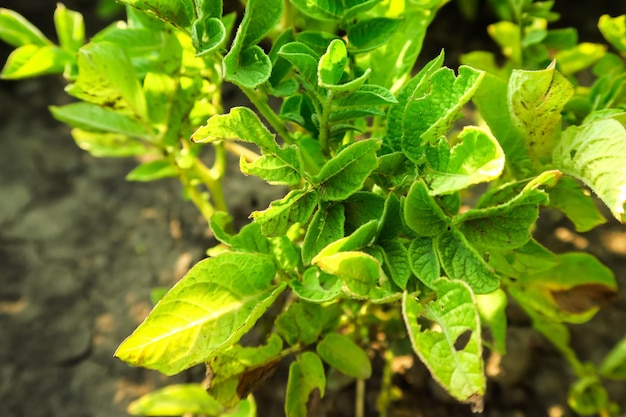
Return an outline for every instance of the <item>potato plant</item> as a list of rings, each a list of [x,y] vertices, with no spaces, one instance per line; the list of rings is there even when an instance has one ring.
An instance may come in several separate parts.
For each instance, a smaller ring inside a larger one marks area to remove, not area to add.
[[[328,379],[339,373],[356,382],[358,403],[372,371],[371,359],[378,355],[390,364],[397,352],[413,350],[434,378],[452,397],[481,412],[486,383],[483,349],[506,354],[506,304],[512,299],[529,315],[534,327],[561,351],[579,379],[570,389],[569,404],[579,414],[619,415],[601,383],[603,378],[626,378],[626,338],[599,364],[582,363],[569,345],[568,324],[587,322],[617,290],[613,273],[587,252],[554,253],[532,237],[539,211],[547,207],[562,212],[581,233],[607,221],[593,201],[599,198],[618,222],[626,221],[626,16],[602,16],[597,26],[608,44],[579,43],[575,29],[548,29],[558,17],[549,1],[491,1],[501,20],[487,29],[504,54],[500,65],[492,53],[468,50],[459,69],[445,68],[443,51],[421,67],[415,67],[427,28],[446,0],[246,0],[244,15],[224,14],[222,0],[120,0],[128,16],[86,40],[82,15],[59,4],[54,15],[58,45],[20,15],[0,8],[0,38],[15,48],[0,75],[7,80],[62,73],[74,103],[49,108],[56,119],[69,125],[77,145],[98,157],[137,157],[140,163],[126,179],[145,182],[174,176],[197,207],[219,243],[159,300],[148,317],[119,347],[115,355],[127,363],[173,375],[199,364],[207,364],[206,383],[170,386],[134,402],[131,413],[161,415],[254,416],[253,392],[284,361],[290,362],[284,407],[287,417],[306,416],[325,393]],[[228,152],[239,156],[241,172],[287,188],[284,197],[250,214],[250,223],[236,231],[222,187]],[[233,83],[254,105],[223,110],[222,82]],[[390,407],[392,380],[388,377],[380,389],[379,413]],[[262,337],[259,346],[238,343],[252,329]],[[580,85],[575,76],[583,70],[595,75],[591,85]],[[458,121],[470,101],[476,110],[461,129]]]

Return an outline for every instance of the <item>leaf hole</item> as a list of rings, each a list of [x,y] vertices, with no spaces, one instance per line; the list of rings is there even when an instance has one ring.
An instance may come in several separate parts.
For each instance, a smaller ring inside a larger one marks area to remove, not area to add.
[[[454,348],[456,351],[460,351],[464,349],[470,341],[472,333],[472,330],[468,329],[458,336],[454,343]]]
[[[569,153],[570,158],[573,159],[577,153],[577,150],[576,149],[572,149]]]

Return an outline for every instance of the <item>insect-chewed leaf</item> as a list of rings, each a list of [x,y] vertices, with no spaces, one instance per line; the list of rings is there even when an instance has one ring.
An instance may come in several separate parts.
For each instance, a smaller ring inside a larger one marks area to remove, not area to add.
[[[423,143],[432,143],[437,139],[446,134],[454,122],[462,106],[467,103],[478,87],[485,73],[466,66],[460,66],[457,78],[451,70],[444,67],[434,72],[429,79],[430,91],[425,91],[418,96],[414,95],[407,104],[403,117],[403,125],[402,148],[408,158],[415,162],[419,161],[423,154],[422,149]]]
[[[271,283],[277,271],[270,256],[251,253],[226,253],[217,257],[204,260],[195,265],[161,300],[142,324],[119,346],[115,356],[133,365],[157,370],[167,375],[172,375],[211,358],[238,341],[242,335],[247,332],[284,289],[284,285],[275,286]]]
[[[434,283],[438,299],[423,306],[406,292],[403,297],[402,307],[404,319],[414,350],[430,371],[433,377],[455,398],[471,404],[473,409],[478,412],[482,411],[486,382],[482,353],[481,328],[473,294],[470,288],[464,282],[441,279]],[[432,328],[425,329],[417,322],[421,315],[434,322]]]
[[[338,39],[331,42],[326,52],[321,58],[318,65],[318,84],[323,87],[335,85],[339,84],[344,72],[344,68],[347,62],[347,50],[343,41]]]
[[[449,156],[433,167],[435,172],[426,176],[434,195],[445,194],[465,189],[472,185],[493,180],[500,176],[504,168],[505,162],[505,156],[503,151],[495,138],[487,132],[475,127],[465,127],[458,137],[459,143],[449,151]]]

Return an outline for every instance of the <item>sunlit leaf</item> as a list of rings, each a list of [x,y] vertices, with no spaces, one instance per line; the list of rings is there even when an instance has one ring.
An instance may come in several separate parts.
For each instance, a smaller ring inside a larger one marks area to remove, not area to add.
[[[566,129],[553,152],[554,164],[564,173],[572,176],[582,181],[597,194],[608,207],[616,218],[622,222],[626,221],[626,129],[617,121],[611,118],[596,120],[578,127],[572,126]]]
[[[469,403],[474,411],[481,412],[483,408],[483,398],[486,387],[486,381],[482,356],[481,331],[479,317],[472,292],[468,286],[461,282],[442,279],[435,283],[437,299],[424,305],[407,293],[403,295],[402,306],[404,320],[414,351],[428,368],[435,379],[454,397],[461,401]],[[434,323],[430,328],[426,328],[417,321],[421,315]]]
[[[207,394],[206,389],[200,384],[178,384],[168,386],[164,388],[156,390],[144,395],[131,403],[128,407],[128,412],[133,415],[154,416],[179,416],[186,413],[203,414],[209,416],[217,416],[222,413],[223,408],[214,398]]]
[[[248,331],[282,291],[284,286],[271,286],[276,270],[271,258],[258,254],[233,252],[204,260],[195,265],[187,274],[157,305],[147,318],[119,347],[115,356],[131,364],[157,370],[168,375],[172,375],[215,356],[239,340],[242,335]]]

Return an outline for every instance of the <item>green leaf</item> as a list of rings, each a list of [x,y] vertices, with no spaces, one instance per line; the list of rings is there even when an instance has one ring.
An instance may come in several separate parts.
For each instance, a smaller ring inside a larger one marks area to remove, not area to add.
[[[73,53],[77,53],[80,48],[85,42],[85,30],[83,16],[78,12],[69,10],[62,4],[58,2],[54,15],[54,19],[57,35],[59,39],[60,46],[67,51]]]
[[[471,289],[464,282],[442,279],[435,282],[437,299],[423,306],[414,298],[405,292],[402,302],[403,317],[414,350],[430,371],[433,377],[454,397],[471,405],[474,412],[482,412],[486,381],[482,356],[481,331],[479,317]],[[423,328],[417,320],[421,315],[435,323],[429,328]]]
[[[503,251],[494,250],[490,251],[489,264],[501,274],[508,277],[517,278],[523,274],[529,274],[551,269],[559,264],[558,256],[531,238],[526,244],[519,248],[512,250],[501,250]]]
[[[496,137],[506,156],[506,160],[507,166],[515,173],[522,177],[526,177],[534,170],[522,134],[514,125],[510,111],[503,111],[503,109],[508,109],[509,104],[507,92],[507,79],[502,79],[488,73],[483,79],[473,98],[473,102],[477,105],[481,115],[489,127],[494,137]]]
[[[606,223],[606,219],[599,210],[590,196],[575,180],[569,177],[562,177],[556,185],[548,190],[549,198],[549,206],[556,208],[563,212],[573,223],[577,232],[587,232],[602,224]]]
[[[386,296],[379,284],[386,278],[382,270],[379,262],[374,257],[362,252],[351,252],[341,252],[326,256],[319,256],[314,259],[315,264],[323,271],[330,274],[337,275],[344,283],[344,292],[349,296],[359,299],[380,299]]]
[[[106,42],[124,50],[132,65],[138,78],[142,79],[149,73],[165,74],[178,78],[183,58],[183,49],[179,40],[174,34],[164,30],[156,30],[138,27],[127,27],[111,26],[92,37],[92,42]]]
[[[391,279],[400,289],[404,290],[411,274],[411,267],[409,261],[407,248],[402,244],[396,240],[384,240],[377,242],[383,251],[383,257],[384,261],[383,265],[383,269],[387,272]]]
[[[307,351],[298,356],[296,360],[290,365],[285,402],[285,413],[286,417],[307,417],[315,401],[315,398],[323,397],[326,384],[326,378],[323,365],[318,355],[312,352]]]
[[[296,295],[303,300],[315,303],[323,303],[335,299],[341,292],[342,286],[342,282],[337,276],[325,273],[316,267],[311,267],[306,270],[303,275],[301,281],[291,280],[289,284]]]
[[[304,44],[309,48],[314,51],[319,61],[319,57],[325,53],[329,45],[333,40],[342,38],[334,34],[325,31],[309,30],[305,30],[300,32],[295,35],[296,41],[300,42]],[[317,62],[316,65],[317,68]]]
[[[312,85],[316,85],[317,81],[317,69],[319,58],[316,52],[303,43],[299,42],[291,42],[282,46],[278,52],[278,55],[286,60],[293,65],[300,74]]]
[[[64,50],[53,45],[49,45],[41,46],[33,44],[28,44],[17,48],[10,54],[0,74],[0,78],[11,80],[33,77],[48,74],[62,73],[67,65],[74,62],[74,58]]]
[[[582,42],[569,49],[560,51],[556,54],[555,59],[560,72],[565,76],[569,76],[592,66],[606,54],[607,50],[606,45],[592,43],[586,42]]]
[[[344,225],[345,219],[344,206],[341,204],[323,203],[319,207],[307,229],[302,247],[302,259],[305,264],[309,264],[314,257],[326,246],[344,236]]]
[[[549,162],[552,150],[557,142],[561,129],[561,119],[560,112],[574,93],[574,89],[571,83],[562,75],[554,69],[555,66],[553,62],[547,69],[538,71],[514,70],[508,83],[508,95],[509,107],[514,126],[521,132],[532,160],[536,162]]]
[[[429,79],[430,90],[422,92],[418,95],[414,95],[408,103],[403,116],[403,127],[402,148],[411,161],[418,162],[421,158],[423,153],[421,149],[424,143],[433,143],[437,139],[446,134],[456,119],[462,106],[467,103],[478,87],[485,73],[466,66],[460,66],[456,78],[453,71],[444,67],[434,72]]]
[[[403,133],[403,124],[404,114],[410,101],[415,94],[422,94],[428,86],[427,84],[432,74],[441,68],[444,58],[443,50],[439,55],[423,67],[397,94],[398,104],[390,107],[387,120],[387,131],[385,137],[385,144],[389,145],[394,151],[401,151],[401,141]]]
[[[348,45],[349,49],[358,52],[366,52],[377,48],[387,43],[393,36],[395,31],[402,23],[402,19],[394,19],[383,17],[377,17],[368,19],[361,19],[355,24],[350,27],[347,35],[349,44]]]
[[[568,404],[574,411],[580,415],[595,415],[609,409],[609,401],[608,394],[602,383],[597,375],[585,375],[577,380],[570,388],[568,394]]]
[[[78,54],[79,75],[75,83],[71,85],[66,89],[68,93],[82,100],[138,117],[148,121],[146,100],[138,80],[135,75],[131,62],[124,49],[108,42],[92,42],[82,47]]]
[[[155,153],[154,148],[146,146],[144,143],[133,139],[126,135],[115,133],[101,133],[74,128],[71,133],[77,145],[82,149],[88,152],[95,157],[116,157],[147,156]]]
[[[559,322],[584,323],[594,316],[598,309],[615,296],[616,286],[613,272],[588,253],[566,253],[558,256],[558,264],[552,268],[523,274],[508,286],[509,293],[526,309],[530,309],[550,320]]]
[[[617,344],[605,357],[599,368],[600,374],[605,377],[615,379],[619,379],[623,380],[626,379],[626,335]]]
[[[402,222],[397,221],[402,215],[402,211],[400,201],[397,195],[393,193],[389,193],[385,201],[381,220],[379,224],[378,237],[380,240],[387,239],[395,239],[402,230]]]
[[[76,102],[60,107],[54,106],[50,106],[50,110],[55,118],[71,126],[87,130],[103,132],[112,132],[143,139],[149,141],[152,137],[151,133],[147,127],[134,118],[126,115],[94,104],[82,102]]]
[[[132,181],[147,182],[165,178],[172,178],[177,176],[178,172],[174,166],[167,159],[160,159],[155,161],[145,162],[139,165],[126,175],[126,181]]]
[[[296,223],[306,224],[317,204],[317,193],[313,191],[292,190],[287,196],[280,200],[274,201],[265,211],[254,211],[251,215],[255,222],[259,224],[264,235],[269,236],[273,236],[285,234],[289,227]]]
[[[183,29],[189,27],[195,18],[194,2],[188,1],[174,1],[152,0],[119,0],[120,3],[126,4],[144,12],[149,12],[145,14],[155,15],[160,19]]]
[[[322,87],[334,86],[339,84],[344,72],[344,69],[347,62],[347,52],[345,44],[341,39],[335,39],[330,44],[325,54],[320,59],[318,66],[318,85]]]
[[[376,152],[382,143],[376,139],[367,139],[359,141],[353,143],[343,149],[323,166],[318,175],[314,177],[315,184],[319,184],[320,194],[321,198],[326,201],[339,201],[344,200],[357,191],[362,188],[365,181],[369,175],[376,167],[378,162]]]
[[[303,13],[308,16],[318,20],[338,22],[347,21],[353,18],[359,13],[368,10],[374,6],[382,0],[356,0],[348,2],[331,0],[290,0],[293,5]]]
[[[117,349],[115,356],[133,365],[157,370],[167,375],[172,375],[217,355],[239,340],[241,336],[249,330],[284,289],[285,285],[271,286],[276,270],[270,257],[258,254],[232,252],[204,260],[195,265],[157,305],[146,319]]]
[[[273,257],[276,265],[279,270],[289,272],[294,270],[300,264],[301,258],[299,247],[292,242],[288,236],[283,235],[281,236],[277,236],[269,239],[270,250],[269,252]]]
[[[212,397],[208,395],[204,387],[200,384],[193,384],[177,384],[168,386],[151,392],[142,396],[138,399],[132,402],[128,407],[128,413],[133,415],[156,416],[179,416],[186,413],[199,414],[203,414],[209,416],[217,416],[222,413],[223,407]]]
[[[623,125],[613,119],[600,119],[583,125],[579,127],[572,126],[565,130],[553,153],[554,164],[564,173],[580,180],[593,190],[608,207],[616,218],[622,222],[626,221],[626,130]]]
[[[328,364],[348,376],[353,378],[366,379],[370,378],[372,371],[370,360],[365,351],[352,341],[348,336],[335,333],[330,333],[323,338],[316,346],[317,354]]]
[[[478,310],[480,315],[481,323],[489,328],[491,336],[493,342],[490,347],[491,350],[502,355],[506,355],[506,340],[507,318],[506,314],[507,298],[506,294],[502,289],[498,289],[488,294],[477,295],[476,298]]]
[[[418,279],[428,287],[434,290],[434,282],[441,277],[441,269],[435,246],[435,242],[433,238],[427,237],[419,237],[412,240],[408,249],[408,258],[411,269]]]
[[[301,301],[290,304],[288,308],[279,315],[275,322],[276,331],[289,345],[293,346],[298,344],[309,345],[315,342],[321,334],[322,328],[321,316],[323,307],[320,304]]]
[[[384,209],[385,199],[380,195],[373,192],[365,191],[358,191],[345,200],[343,204],[346,210],[346,234],[352,233],[363,225],[373,220],[378,221],[382,219]]]
[[[249,163],[243,155],[240,159],[240,171],[246,175],[255,175],[274,185],[281,185],[296,186],[302,181],[302,163],[298,148],[295,146],[287,146],[283,148],[275,150],[276,155],[263,155],[259,158]]]
[[[433,195],[445,194],[465,189],[472,185],[493,180],[499,177],[504,169],[505,161],[505,155],[497,140],[488,132],[476,127],[465,127],[458,137],[459,143],[450,150],[449,158],[439,165],[434,167],[434,172],[427,174],[426,178],[430,183]]]
[[[281,360],[282,341],[278,335],[271,334],[266,345],[257,347],[243,347],[239,345],[232,346],[217,357],[212,358],[207,364],[207,392],[226,408],[235,407],[242,399],[246,399],[249,395],[273,375]]]
[[[245,88],[254,88],[268,80],[271,74],[272,64],[270,59],[261,48],[256,45],[279,21],[282,15],[284,0],[249,0],[246,5],[245,13],[230,50],[223,60],[224,79]]]
[[[233,249],[254,253],[270,254],[270,242],[268,238],[263,235],[260,224],[255,223],[249,223],[240,230],[238,234],[234,236],[231,242]]]
[[[605,14],[600,17],[598,24],[598,28],[604,37],[612,46],[623,54],[626,54],[626,14],[623,14],[614,18]]]
[[[347,108],[352,108],[378,106],[399,103],[390,91],[385,88],[376,85],[366,84],[359,88],[359,89],[348,95],[335,99],[332,104],[338,108],[344,109]]]
[[[266,128],[255,113],[250,109],[246,107],[233,107],[228,114],[211,116],[207,123],[196,130],[191,136],[191,140],[196,143],[204,143],[218,141],[239,140],[255,144],[264,151],[272,153],[276,153],[278,148],[274,135]]]
[[[472,290],[475,294],[484,294],[492,292],[499,287],[499,278],[493,270],[470,244],[460,231],[452,229],[438,236],[435,242],[437,254],[443,268],[449,278],[451,279],[464,281]]]
[[[271,60],[260,47],[254,45],[239,51],[237,55],[233,54],[233,48],[223,60],[224,68],[224,79],[238,85],[243,88],[253,89],[267,81],[271,74]]]
[[[46,46],[52,45],[51,41],[47,39],[39,29],[17,12],[4,8],[0,8],[0,39],[8,44],[17,48],[21,46],[29,45]]]
[[[456,217],[454,221],[467,240],[471,242],[475,247],[485,249],[511,249],[523,246],[531,239],[531,229],[537,220],[539,206],[547,204],[548,200],[547,194],[541,190],[531,189],[524,189],[522,192],[508,202],[492,207],[476,209],[472,209]]]
[[[425,183],[421,180],[417,180],[413,184],[410,189],[404,202],[403,211],[404,219],[407,225],[414,231],[421,236],[435,236],[441,233],[447,229],[450,223],[450,219],[443,211],[429,194],[429,191]]]
[[[223,43],[226,37],[226,29],[223,22],[218,17],[205,16],[204,18],[195,20],[191,29],[191,34],[194,47],[198,56],[208,55],[218,49]]]
[[[358,228],[348,236],[336,240],[330,243],[325,247],[313,258],[312,263],[316,263],[317,259],[323,257],[346,251],[353,251],[369,247],[372,245],[376,238],[378,226],[378,220],[371,220]]]

